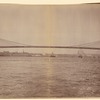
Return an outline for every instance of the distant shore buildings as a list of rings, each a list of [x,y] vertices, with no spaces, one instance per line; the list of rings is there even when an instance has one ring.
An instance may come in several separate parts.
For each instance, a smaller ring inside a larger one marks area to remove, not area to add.
[[[4,52],[0,52],[0,56],[24,56],[29,57],[36,56],[40,56],[43,55],[39,53],[35,53],[23,52],[15,52],[3,51]]]
[[[3,55],[4,57],[7,56],[11,57],[9,56],[22,57],[81,57],[79,58],[88,57],[100,57],[100,54],[86,54],[82,51],[78,51],[78,53],[76,54],[61,54],[47,53],[43,54],[45,53],[41,54],[43,53],[35,53],[23,52],[25,51],[21,52],[11,52],[7,51],[4,51],[0,52],[0,54],[1,58]]]

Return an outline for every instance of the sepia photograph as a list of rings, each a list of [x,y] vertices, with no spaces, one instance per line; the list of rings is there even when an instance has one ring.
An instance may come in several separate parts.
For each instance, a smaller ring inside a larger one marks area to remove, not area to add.
[[[24,99],[39,98],[88,98],[95,98],[100,97],[100,3],[91,3],[69,4],[63,4],[58,5],[50,4],[39,5],[29,4],[4,3],[0,3],[0,99],[19,99],[26,98]]]

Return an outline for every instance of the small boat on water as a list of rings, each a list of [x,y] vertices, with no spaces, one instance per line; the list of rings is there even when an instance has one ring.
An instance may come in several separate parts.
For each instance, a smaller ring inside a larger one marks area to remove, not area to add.
[[[55,55],[51,55],[50,57],[57,57]]]
[[[51,57],[56,57],[53,52],[50,56]]]

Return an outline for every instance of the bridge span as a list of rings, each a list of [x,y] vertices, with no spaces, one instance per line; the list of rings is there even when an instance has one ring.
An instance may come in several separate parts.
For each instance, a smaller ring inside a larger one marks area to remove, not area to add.
[[[45,46],[41,45],[43,46],[35,45],[30,45],[26,44],[18,43],[17,42],[4,39],[1,39],[0,37],[0,48],[53,48],[66,49],[85,49],[96,50],[100,50],[100,41],[96,41],[83,44],[78,45],[74,46],[76,45],[71,46],[73,45],[69,46]]]
[[[87,47],[83,46],[85,47],[73,46],[0,46],[0,48],[53,48],[66,49],[85,49],[96,50],[100,50],[100,48],[96,47]]]

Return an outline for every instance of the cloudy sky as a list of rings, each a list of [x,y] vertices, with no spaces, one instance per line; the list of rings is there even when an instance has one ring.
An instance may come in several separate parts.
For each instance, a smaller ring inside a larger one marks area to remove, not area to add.
[[[22,5],[0,5],[0,38],[2,38],[13,41],[18,42],[25,44],[34,45],[61,45],[59,46],[75,45],[82,44],[95,41],[99,41],[100,39],[100,4],[91,4],[93,5],[87,4],[82,4],[80,5],[75,5],[51,6],[46,6],[40,5],[42,6]]]

